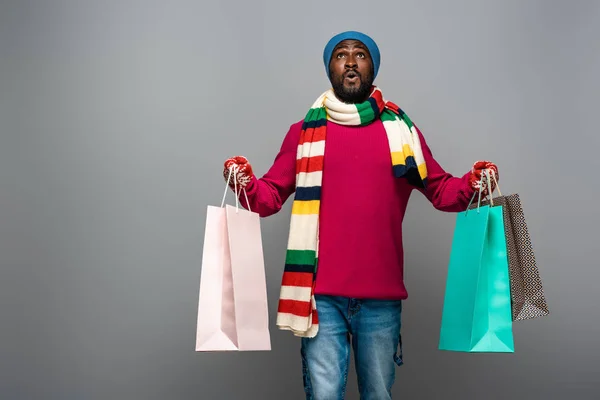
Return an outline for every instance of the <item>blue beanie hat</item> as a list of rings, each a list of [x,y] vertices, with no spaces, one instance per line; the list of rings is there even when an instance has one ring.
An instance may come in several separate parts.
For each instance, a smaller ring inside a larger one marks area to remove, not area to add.
[[[329,65],[334,48],[341,42],[344,40],[357,40],[363,43],[367,48],[372,58],[373,66],[374,80],[377,75],[380,64],[380,53],[377,45],[372,38],[365,34],[355,31],[347,31],[338,34],[331,38],[325,47],[323,54],[323,58],[328,78],[329,76]]]

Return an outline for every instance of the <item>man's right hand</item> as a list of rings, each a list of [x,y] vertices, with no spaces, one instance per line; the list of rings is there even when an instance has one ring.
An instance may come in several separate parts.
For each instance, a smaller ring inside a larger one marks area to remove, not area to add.
[[[236,183],[238,187],[243,188],[250,182],[254,175],[250,164],[246,158],[242,156],[236,156],[227,159],[224,164],[223,175],[225,180],[231,188],[235,188]],[[234,182],[234,177],[235,179],[238,182]]]

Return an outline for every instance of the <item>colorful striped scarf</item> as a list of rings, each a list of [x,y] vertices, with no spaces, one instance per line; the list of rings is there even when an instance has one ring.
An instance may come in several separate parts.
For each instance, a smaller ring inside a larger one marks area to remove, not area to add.
[[[389,142],[391,157],[391,171],[396,178],[404,177],[413,185],[423,188],[427,185],[427,172],[417,131],[408,116],[393,103],[385,101],[379,88],[374,87],[368,100],[359,104],[347,104],[338,100],[331,89],[320,95],[308,112],[303,122],[297,153],[296,174],[296,191],[293,203],[288,244],[278,306],[277,325],[281,330],[291,330],[295,336],[306,337],[314,337],[317,333],[319,324],[314,291],[317,271],[319,238],[319,215],[327,120],[342,125],[368,125],[378,118],[382,121]]]

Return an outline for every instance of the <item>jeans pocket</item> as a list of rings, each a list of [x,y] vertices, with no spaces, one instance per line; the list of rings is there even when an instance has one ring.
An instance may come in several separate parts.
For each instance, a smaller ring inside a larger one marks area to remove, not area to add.
[[[402,336],[401,332],[402,326],[402,324],[400,324],[400,330],[398,340],[398,344],[397,351],[394,355],[394,360],[398,367],[404,364],[403,357],[403,351]],[[400,301],[399,307],[400,313],[402,313],[403,301]]]
[[[312,388],[309,371],[308,364],[305,351],[303,345],[301,348],[301,354],[302,370],[304,390],[306,396],[306,400],[314,400],[314,394]]]
[[[398,347],[397,351],[394,355],[394,360],[398,367],[404,364],[403,358],[402,341],[402,336],[400,332],[398,342]]]

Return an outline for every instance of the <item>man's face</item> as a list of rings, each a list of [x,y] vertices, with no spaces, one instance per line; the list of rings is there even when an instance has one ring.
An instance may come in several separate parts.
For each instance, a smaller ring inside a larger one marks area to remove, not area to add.
[[[334,91],[337,97],[342,101],[348,103],[359,103],[365,101],[370,94],[373,81],[373,67],[372,60],[367,48],[362,42],[355,40],[344,40],[337,45],[333,52],[329,67],[330,73],[330,79]]]

